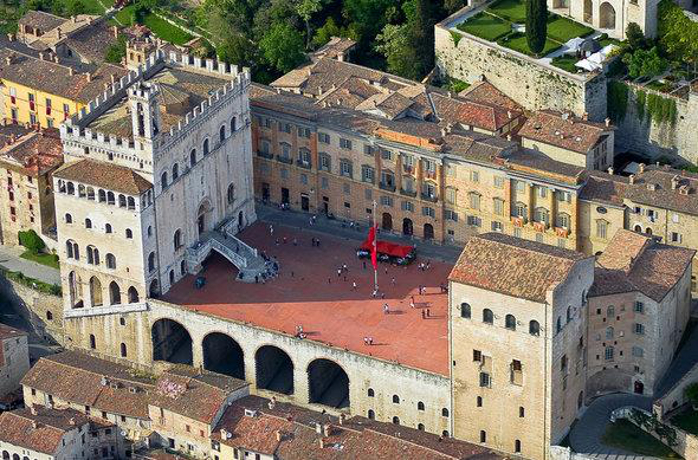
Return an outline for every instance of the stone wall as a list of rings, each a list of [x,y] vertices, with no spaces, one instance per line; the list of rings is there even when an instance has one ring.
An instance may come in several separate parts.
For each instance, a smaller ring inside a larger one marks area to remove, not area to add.
[[[586,455],[572,452],[569,447],[555,446],[550,446],[550,460],[591,460],[594,458]]]
[[[472,84],[483,75],[496,87],[528,109],[533,110],[544,109],[571,110],[578,116],[588,113],[589,119],[602,122],[606,116],[606,77],[602,74],[575,75],[548,64],[544,64],[523,54],[462,32],[455,29],[453,25],[462,20],[462,16],[469,13],[467,7],[435,26],[435,42],[436,64],[441,75],[456,78]],[[456,46],[454,36],[460,37]]]
[[[658,416],[660,420],[669,412],[674,410],[682,406],[688,402],[684,393],[686,388],[693,383],[698,383],[698,364],[696,364],[664,395],[653,403],[653,412]]]
[[[43,293],[13,281],[0,276],[0,303],[7,302],[12,309],[31,325],[30,333],[42,340],[51,343],[64,345],[63,320],[63,306],[61,297]]]
[[[687,98],[672,97],[662,93],[642,88],[647,94],[654,94],[673,99],[676,104],[676,123],[665,122],[659,123],[651,120],[645,109],[645,114],[641,118],[637,103],[638,96],[636,92],[640,87],[629,85],[627,109],[623,118],[617,125],[616,139],[617,151],[631,151],[646,155],[654,159],[662,157],[681,163],[689,162],[694,164],[698,162],[698,132],[695,128],[698,117],[698,94],[692,91]]]

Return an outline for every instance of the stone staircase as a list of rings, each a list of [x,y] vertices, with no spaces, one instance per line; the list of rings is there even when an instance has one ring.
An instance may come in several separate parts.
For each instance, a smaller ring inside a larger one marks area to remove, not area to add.
[[[278,263],[266,259],[259,254],[257,250],[245,243],[234,235],[229,227],[224,226],[219,229],[205,233],[198,242],[187,250],[187,260],[188,266],[193,268],[195,272],[199,271],[202,263],[213,249],[223,256],[239,270],[237,280],[251,283],[255,282],[255,276],[261,282],[262,278],[267,280],[276,276],[278,269]]]

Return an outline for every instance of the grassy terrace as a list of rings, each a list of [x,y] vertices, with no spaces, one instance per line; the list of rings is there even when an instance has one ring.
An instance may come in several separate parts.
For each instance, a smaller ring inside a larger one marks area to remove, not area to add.
[[[536,56],[529,48],[524,34],[513,29],[514,24],[524,25],[526,18],[524,0],[497,0],[483,11],[475,15],[457,26],[459,30],[522,53],[532,57],[542,57],[560,48],[564,43],[573,38],[586,36],[593,33],[593,29],[564,17],[554,14],[550,14],[548,20],[548,37],[543,51],[540,56]]]
[[[691,434],[698,436],[698,412],[691,409],[689,409],[672,418],[671,423],[674,425]]]
[[[680,456],[649,434],[645,432],[627,420],[619,420],[614,423],[609,424],[602,438],[602,443],[610,447],[619,448],[623,450],[644,456],[649,456],[664,459],[680,459]]]
[[[148,27],[157,37],[176,45],[182,45],[194,38],[191,34],[171,24],[157,16],[152,12],[148,12],[143,21],[144,25]],[[132,25],[134,21],[134,14],[135,6],[131,4],[118,12],[115,16],[116,21],[120,24],[126,26]]]

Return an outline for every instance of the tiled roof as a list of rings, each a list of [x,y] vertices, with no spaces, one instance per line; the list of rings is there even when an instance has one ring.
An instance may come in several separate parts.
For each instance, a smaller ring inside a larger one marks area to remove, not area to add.
[[[59,399],[92,407],[98,410],[145,419],[148,417],[148,400],[154,389],[155,380],[137,375],[134,370],[128,367],[93,357],[85,353],[74,351],[67,351],[41,358],[29,371],[22,380],[22,385],[50,394]]]
[[[340,424],[338,418],[279,402],[270,407],[269,400],[254,396],[250,396],[236,401],[227,409],[212,436],[214,440],[232,447],[240,447],[255,452],[289,460],[305,460],[310,458],[320,460],[331,460],[369,458],[380,460],[404,459],[465,460],[504,460],[505,456],[487,448],[402,426],[372,421],[361,417],[353,417]],[[316,433],[316,424],[329,427],[328,436]],[[246,409],[253,411],[253,416],[244,414]]]
[[[66,39],[64,43],[79,54],[84,59],[98,63],[104,62],[105,57],[109,47],[117,42],[113,26],[109,26],[106,21],[100,20],[73,33]]]
[[[559,112],[547,110],[534,113],[519,130],[519,136],[580,153],[585,154],[596,145],[611,128],[603,124],[590,122],[579,118],[568,112]]]
[[[4,162],[20,168],[28,175],[36,176],[59,166],[63,161],[63,148],[58,131],[54,129],[47,129],[39,132],[31,131],[19,138],[8,138],[4,140],[5,145],[2,146],[3,141],[0,141],[0,162]]]
[[[638,291],[659,303],[674,287],[684,274],[691,263],[696,251],[680,247],[658,244],[651,236],[636,233],[628,230],[621,229],[616,232],[606,249],[597,260],[594,284],[590,292],[590,296],[597,296]]]
[[[7,339],[12,338],[23,336],[27,336],[28,333],[19,329],[0,323],[0,341]]]
[[[330,41],[311,54],[311,59],[334,59],[343,54],[351,50],[356,45],[355,41],[349,38],[341,37],[332,37]]]
[[[26,408],[0,414],[0,441],[21,448],[28,449],[50,455],[56,454],[59,448],[64,435],[73,430],[90,422],[90,419],[76,411],[68,409],[62,410],[49,409],[37,407],[32,410]]]
[[[200,371],[189,367],[177,366],[165,372],[159,379],[150,401],[150,404],[207,424],[213,424],[216,415],[225,404],[231,393],[249,385],[247,382],[230,377]]]
[[[588,178],[581,191],[580,195],[580,199],[590,201],[594,201],[606,203],[618,206],[622,206],[624,197],[627,190],[629,181],[627,177],[616,175],[612,175],[597,171],[590,171]]]
[[[647,166],[643,172],[636,175],[633,185],[629,186],[625,194],[625,198],[641,204],[685,213],[698,216],[698,175],[687,172],[669,168],[653,166]],[[678,180],[676,189],[672,189],[672,181],[673,177]]]
[[[436,110],[436,116],[444,123],[458,123],[468,126],[472,126],[494,132],[509,124],[522,113],[514,111],[502,107],[457,97],[450,97],[446,94],[435,91],[431,91],[430,96]]]
[[[585,176],[586,172],[585,168],[554,160],[539,152],[529,149],[521,148],[512,152],[506,157],[505,164],[512,170],[533,174],[539,177],[544,177],[561,182],[571,183],[575,185],[581,183]]]
[[[105,91],[107,85],[112,85],[111,75],[118,79],[127,74],[127,70],[114,65],[106,64],[102,66],[89,77],[88,74],[75,72],[68,66],[30,56],[7,49],[0,49],[0,79],[24,85],[28,85],[37,90],[87,104],[98,95]],[[6,62],[9,57],[10,63]]]
[[[474,84],[458,94],[461,98],[476,102],[498,106],[512,111],[523,112],[523,107],[489,82],[485,80]]]
[[[518,298],[522,298],[542,303],[546,301],[547,292],[564,281],[575,264],[586,257],[581,253],[497,233],[489,233],[470,238],[449,277],[451,281],[468,285]]]
[[[131,195],[138,195],[152,188],[152,184],[147,180],[131,169],[121,166],[99,161],[89,160],[80,160],[78,161],[65,164],[54,173],[55,177],[63,179],[77,182]]]
[[[23,17],[19,19],[18,24],[35,28],[37,28],[44,33],[57,27],[69,21],[69,20],[52,14],[40,11],[30,10]]]

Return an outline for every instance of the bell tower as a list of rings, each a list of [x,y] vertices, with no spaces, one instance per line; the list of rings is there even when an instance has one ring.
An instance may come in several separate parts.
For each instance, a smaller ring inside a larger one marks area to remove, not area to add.
[[[131,114],[134,139],[146,143],[151,143],[161,129],[159,106],[157,99],[159,92],[158,85],[142,82],[135,85],[128,90],[129,106]]]

